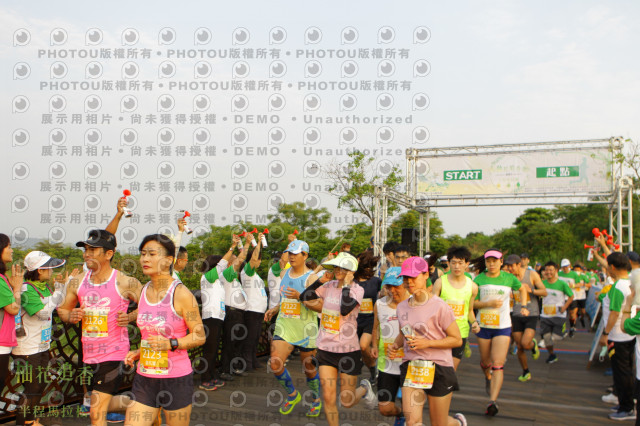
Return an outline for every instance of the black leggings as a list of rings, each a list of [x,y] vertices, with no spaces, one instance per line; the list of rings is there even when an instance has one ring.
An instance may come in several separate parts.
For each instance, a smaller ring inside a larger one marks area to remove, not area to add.
[[[203,323],[205,330],[208,334],[204,345],[203,346],[203,356],[206,364],[206,370],[202,372],[202,381],[219,380],[219,373],[216,367],[216,365],[224,324],[223,320],[215,318],[208,318],[203,320]]]
[[[256,368],[258,362],[256,354],[262,329],[262,326],[264,318],[264,313],[249,311],[245,311],[245,324],[248,330],[247,337],[243,346],[243,356],[247,364],[247,369],[250,370]]]
[[[222,351],[222,372],[230,374],[235,370],[240,370],[244,371],[246,367],[245,363],[241,355],[242,346],[247,336],[247,329],[244,323],[244,317],[245,311],[233,308],[227,306],[225,315],[224,326],[223,346]]]
[[[1,355],[0,356],[0,393],[1,393],[5,386],[5,384],[6,380],[9,375],[9,364],[11,355],[9,354],[3,354]]]
[[[16,425],[23,425],[27,421],[32,421],[36,419],[33,413],[34,408],[39,405],[48,405],[46,404],[39,404],[47,384],[43,377],[36,373],[41,369],[46,372],[50,358],[48,350],[31,355],[13,355],[17,371],[22,363],[23,366],[29,366],[33,372],[32,380],[21,383],[24,387],[24,394],[21,398],[16,409]]]

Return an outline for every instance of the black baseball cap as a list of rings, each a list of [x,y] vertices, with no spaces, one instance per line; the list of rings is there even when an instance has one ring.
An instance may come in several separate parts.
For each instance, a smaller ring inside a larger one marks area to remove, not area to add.
[[[101,247],[107,250],[111,250],[115,251],[117,244],[116,237],[111,233],[105,230],[94,229],[89,232],[87,240],[78,242],[76,244],[77,247],[84,247],[88,246],[95,247]]]
[[[515,254],[511,254],[506,257],[505,262],[504,260],[505,265],[519,264],[521,261],[521,257]]]
[[[640,263],[640,256],[637,252],[633,251],[631,251],[627,253],[627,256],[629,260],[634,262],[635,263]]]
[[[521,253],[520,256],[521,259],[529,259],[529,257],[528,253],[524,252],[525,253]]]

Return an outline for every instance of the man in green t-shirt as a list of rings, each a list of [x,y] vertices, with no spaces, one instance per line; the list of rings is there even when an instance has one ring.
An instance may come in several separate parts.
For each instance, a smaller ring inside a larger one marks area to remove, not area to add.
[[[550,364],[559,361],[553,350],[553,337],[558,335],[560,340],[565,333],[566,319],[566,312],[573,300],[573,292],[565,281],[559,279],[558,274],[558,267],[555,262],[551,261],[544,265],[545,274],[546,278],[543,283],[547,290],[547,295],[543,297],[540,326],[546,348],[549,352],[549,356],[546,362]]]
[[[575,326],[577,319],[578,307],[578,303],[577,299],[581,297],[582,290],[584,286],[582,276],[571,269],[571,262],[567,259],[562,259],[558,273],[558,279],[567,283],[569,287],[574,293],[574,299],[568,309],[570,326],[569,337],[573,338],[575,330]]]

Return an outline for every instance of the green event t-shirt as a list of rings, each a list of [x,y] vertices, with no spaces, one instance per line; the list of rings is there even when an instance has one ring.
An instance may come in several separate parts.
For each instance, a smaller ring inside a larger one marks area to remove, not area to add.
[[[631,335],[640,335],[640,312],[639,310],[635,317],[631,318],[629,318],[624,322],[623,327],[623,331],[628,334]]]
[[[511,327],[510,308],[509,302],[512,292],[520,290],[521,284],[517,277],[505,271],[501,271],[497,277],[488,277],[485,272],[479,274],[474,281],[478,286],[478,295],[476,299],[484,302],[492,300],[502,300],[502,305],[498,308],[483,308],[479,310],[478,322],[481,328],[502,329]]]
[[[32,316],[44,308],[45,306],[42,301],[41,295],[30,285],[26,284],[27,290],[22,294],[21,303],[22,307],[26,313]],[[42,297],[48,297],[52,295],[46,285],[37,285],[38,289],[42,295]]]
[[[10,284],[1,277],[0,278],[0,309],[15,302],[15,298]]]
[[[543,283],[547,290],[547,296],[544,296],[542,300],[542,308],[541,317],[547,318],[556,317],[566,318],[566,312],[560,312],[566,301],[564,297],[573,297],[574,293],[566,282],[559,279],[552,283],[548,282],[547,280],[543,280]]]

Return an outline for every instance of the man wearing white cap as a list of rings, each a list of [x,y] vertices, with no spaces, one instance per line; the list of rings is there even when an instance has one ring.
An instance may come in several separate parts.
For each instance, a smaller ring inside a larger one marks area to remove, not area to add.
[[[576,298],[580,297],[579,292],[584,290],[584,279],[577,273],[571,269],[571,262],[566,258],[561,260],[560,267],[560,271],[558,271],[558,279],[567,283],[569,287],[574,293],[574,299],[568,309],[570,326],[569,336],[573,337],[575,330],[575,326],[577,318],[578,304]]]

